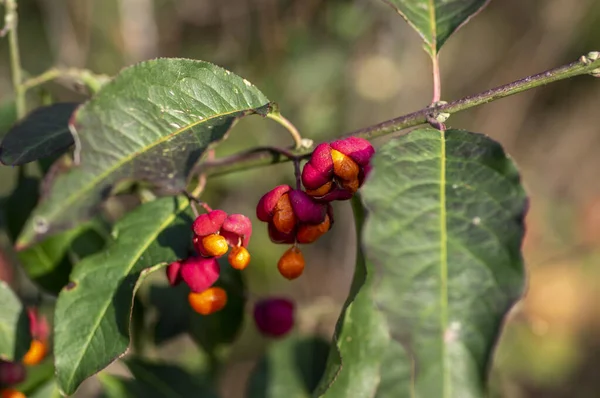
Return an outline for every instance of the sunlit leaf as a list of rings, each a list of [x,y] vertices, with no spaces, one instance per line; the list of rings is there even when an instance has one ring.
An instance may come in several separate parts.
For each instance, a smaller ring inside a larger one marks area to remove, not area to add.
[[[384,317],[375,306],[373,295],[374,267],[370,263],[366,263],[362,254],[362,250],[358,247],[355,272],[349,296],[337,324],[324,375],[320,382],[315,395],[319,397],[340,398],[352,396],[357,398],[378,396],[382,398],[393,397],[401,398],[410,396],[410,361],[403,348],[390,338]],[[359,200],[354,197],[353,206],[357,233],[360,237],[364,219],[364,211]]]
[[[250,398],[311,397],[314,390],[324,371],[329,345],[326,341],[319,338],[300,338],[296,336],[290,336],[282,340],[273,342],[269,348],[264,358],[257,364],[248,381],[246,397]]]
[[[368,214],[362,236],[366,259],[376,266],[374,295],[376,304],[387,321],[392,337],[403,344],[411,355],[415,371],[413,397],[486,397],[486,380],[490,357],[504,316],[523,291],[524,277],[520,250],[526,206],[526,199],[517,170],[498,143],[482,135],[459,130],[440,131],[429,128],[423,128],[392,140],[379,149],[374,158],[373,171],[361,191]]]
[[[175,197],[168,197],[144,204],[125,216],[113,229],[114,243],[103,252],[84,259],[74,269],[69,283],[59,294],[55,312],[55,362],[59,387],[63,393],[72,394],[84,379],[104,368],[127,351],[130,343],[130,319],[134,295],[144,276],[174,260],[186,256],[189,245],[189,233],[192,220],[187,200]]]
[[[163,193],[178,193],[184,188],[190,173],[208,147],[220,141],[238,118],[254,113],[265,114],[269,108],[267,98],[249,82],[221,68],[206,62],[181,59],[155,59],[124,69],[115,79],[105,85],[92,99],[77,110],[74,127],[80,149],[75,151],[75,158],[80,153],[80,164],[56,176],[50,176],[46,183],[50,188],[28,221],[18,241],[18,247],[27,246],[47,235],[67,229],[91,217],[99,205],[110,193],[115,184],[123,180],[141,180],[157,185]]]
[[[107,225],[99,220],[92,220],[72,229],[49,237],[43,241],[18,252],[18,256],[20,263],[30,278],[46,292],[56,294],[68,283],[71,270],[73,264],[92,254],[96,253],[102,249],[106,243]]]
[[[28,350],[31,341],[31,337],[29,329],[29,322],[26,311],[21,302],[12,290],[5,282],[0,280],[0,359],[11,361],[19,360]]]
[[[490,0],[383,0],[389,4],[420,34],[424,41],[426,50],[433,56],[437,54],[443,45],[451,35],[471,18],[484,8]]]

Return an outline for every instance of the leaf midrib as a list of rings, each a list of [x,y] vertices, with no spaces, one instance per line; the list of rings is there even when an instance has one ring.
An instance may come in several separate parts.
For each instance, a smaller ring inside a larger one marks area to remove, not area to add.
[[[63,206],[54,208],[59,209],[51,213],[47,216],[48,220],[53,218],[69,209],[69,204],[71,204],[82,196],[90,191],[101,181],[114,172],[124,164],[139,156],[141,156],[149,150],[170,139],[200,124],[206,123],[216,118],[222,117],[241,112],[251,111],[255,108],[247,108],[218,114],[202,119],[181,128],[168,135],[162,137],[146,147],[141,151],[136,151],[117,162],[114,165],[92,179],[82,189],[78,190],[75,194],[71,195],[63,202]]]
[[[431,48],[432,56],[437,56],[437,27],[435,5],[435,0],[428,0],[428,6],[430,21],[430,26],[432,38]]]
[[[171,223],[172,223],[178,213],[183,212],[189,203],[182,199],[183,204],[178,207],[176,212],[172,213],[166,218],[149,238],[144,245],[140,247],[140,248],[133,257],[135,260],[130,263],[126,269],[125,275],[128,275],[131,270],[135,265],[141,256],[156,239],[159,234]],[[72,369],[78,369],[84,356],[88,349],[94,334],[105,315],[110,305],[111,300],[107,300],[107,304],[103,308],[92,329],[92,333],[89,334],[89,337],[84,345],[76,364]],[[73,381],[76,372],[72,370],[70,377],[67,379],[69,387]]]
[[[450,391],[450,380],[449,367],[446,349],[446,342],[444,338],[448,323],[448,269],[447,246],[448,239],[447,232],[446,195],[446,152],[445,131],[439,130],[441,147],[440,150],[440,189],[439,193],[440,197],[440,310],[441,356],[443,382],[442,389],[442,397],[446,398],[451,396]]]

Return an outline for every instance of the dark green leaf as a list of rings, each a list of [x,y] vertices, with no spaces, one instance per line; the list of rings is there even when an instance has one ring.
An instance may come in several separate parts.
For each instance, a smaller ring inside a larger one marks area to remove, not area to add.
[[[18,174],[17,183],[16,187],[9,196],[3,198],[3,219],[10,239],[14,242],[17,238],[29,216],[35,207],[38,201],[40,179],[27,175],[24,168],[20,168]]]
[[[142,383],[139,383],[132,379],[128,379],[121,377],[113,376],[107,373],[100,373],[98,376],[98,380],[102,383],[103,390],[99,397],[103,398],[132,398],[147,397],[153,395],[153,388],[144,386]],[[143,391],[145,387],[147,391]]]
[[[149,296],[150,304],[157,310],[158,318],[154,330],[154,343],[158,345],[189,331],[190,319],[192,312],[188,302],[187,296],[189,292],[189,287],[183,283],[174,287],[168,285],[164,286],[160,286],[154,285],[150,286]]]
[[[42,362],[34,366],[27,367],[27,378],[22,382],[15,386],[15,388],[23,393],[28,397],[32,396],[32,394],[40,389],[44,389],[50,381],[55,387],[54,376],[54,370],[53,359],[48,355]],[[59,397],[58,391],[56,391]]]
[[[106,374],[101,374],[99,378],[104,388],[103,398],[187,398],[191,397],[212,398],[218,398],[217,394],[209,387],[204,375],[193,375],[174,365],[163,363],[153,363],[136,359],[127,359],[126,363],[135,379],[127,379]]]
[[[392,336],[406,346],[412,357],[416,374],[413,395],[419,397],[484,397],[486,388],[485,383],[491,352],[498,335],[503,317],[522,293],[524,280],[520,250],[526,206],[526,196],[521,186],[518,172],[499,144],[482,135],[458,130],[442,132],[425,127],[388,142],[375,154],[373,172],[361,191],[368,214],[362,236],[366,259],[377,267],[375,301],[388,323]]]
[[[198,397],[215,398],[218,396],[208,387],[206,382],[201,375],[193,375],[189,373],[181,368],[171,364],[147,362],[137,358],[132,358],[125,361],[126,364],[134,377],[137,384],[141,384],[143,391],[145,391],[144,395],[137,395],[146,398],[181,398]]]
[[[28,350],[31,342],[31,336],[29,330],[29,320],[26,311],[21,302],[12,290],[5,282],[0,280],[0,359],[11,361],[19,360]]]
[[[227,293],[228,297],[227,304],[224,309],[214,314],[207,316],[203,316],[193,312],[190,319],[190,333],[192,337],[205,351],[211,355],[215,354],[215,350],[221,345],[231,344],[237,336],[240,330],[244,319],[245,299],[246,295],[245,286],[241,271],[233,269],[225,260],[220,261],[221,267],[221,273],[218,280],[215,285],[223,288]]]
[[[432,56],[436,56],[442,46],[452,34],[487,5],[490,0],[383,0],[389,4],[421,35],[425,42],[425,48]]]
[[[142,205],[130,213],[115,225],[113,232],[116,241],[103,252],[84,259],[74,269],[69,284],[60,292],[55,313],[55,362],[59,386],[63,393],[72,394],[83,380],[102,369],[127,351],[130,341],[130,318],[133,299],[135,292],[147,274],[178,258],[186,256],[189,243],[189,229],[192,221],[187,200],[175,197],[159,199]]]
[[[390,339],[385,320],[374,304],[373,295],[374,267],[369,263],[365,263],[361,249],[358,247],[356,266],[350,294],[338,321],[325,372],[316,393],[320,397],[342,398],[351,396],[358,398],[378,396],[400,398],[409,396],[410,388],[410,360],[400,345]],[[353,205],[357,232],[359,236],[362,229],[363,217],[363,209],[358,199],[354,198]],[[394,369],[394,374],[389,373],[390,369]]]
[[[194,312],[189,305],[188,300],[189,288],[184,283],[175,287],[165,286],[150,286],[150,303],[157,308],[159,316],[156,324],[154,336],[155,343],[159,344],[188,331],[194,340],[210,355],[214,355],[219,346],[230,344],[237,336],[243,324],[246,292],[242,272],[234,269],[225,261],[221,261],[221,274],[215,285],[224,288],[228,295],[228,301],[226,307],[222,310],[209,316],[203,316]]]
[[[159,59],[144,62],[124,70],[113,80],[105,85],[91,100],[78,109],[75,119],[75,127],[81,150],[81,163],[55,178],[52,182],[50,191],[31,216],[18,241],[18,246],[27,246],[47,235],[66,229],[90,217],[115,184],[123,180],[141,180],[158,185],[163,193],[176,193],[182,190],[191,171],[209,146],[219,142],[238,118],[254,113],[265,114],[268,110],[268,100],[260,91],[247,81],[221,68],[206,62],[181,59]]]
[[[69,120],[79,103],[56,103],[51,105],[41,107],[36,109],[12,127],[4,137],[0,146],[0,162],[6,165],[22,165],[43,158],[56,156],[66,151],[74,142],[68,126]]]
[[[246,397],[251,398],[268,398],[291,397],[297,398],[310,397],[323,374],[329,348],[329,344],[323,340],[315,337],[307,338],[300,338],[294,336],[272,343],[265,357],[257,364],[248,381]]]
[[[73,264],[92,254],[96,253],[104,247],[108,233],[108,226],[100,220],[93,220],[73,229],[51,236],[43,241],[17,253],[21,264],[31,279],[42,288],[49,293],[57,294],[69,282],[69,275]]]

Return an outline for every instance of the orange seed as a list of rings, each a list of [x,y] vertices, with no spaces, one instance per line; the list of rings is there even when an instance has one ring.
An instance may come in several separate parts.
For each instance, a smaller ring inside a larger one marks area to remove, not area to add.
[[[328,232],[331,226],[329,215],[326,215],[324,221],[321,223],[316,225],[304,224],[299,227],[296,237],[298,242],[304,244],[308,244],[314,242],[327,232]]]
[[[26,396],[21,392],[11,388],[6,388],[8,389],[3,389],[0,393],[0,397],[3,398],[26,398]]]
[[[308,190],[308,188],[305,192],[309,195],[315,197],[320,197],[325,195],[330,192],[332,187],[333,183],[332,181],[328,181],[327,183],[318,188],[313,190]]]
[[[222,236],[218,234],[211,234],[202,238],[202,244],[204,247],[205,251],[208,256],[219,257],[227,253],[228,249],[228,245],[226,239]]]
[[[26,365],[32,366],[38,364],[43,360],[46,355],[47,351],[47,343],[41,341],[34,338],[31,343],[30,347],[28,351],[22,359],[22,363]]]
[[[278,201],[275,207],[273,217],[273,223],[277,230],[282,233],[287,234],[291,233],[294,229],[296,225],[296,217],[293,210],[288,194],[284,194]]]
[[[228,256],[228,260],[231,266],[235,269],[242,270],[246,268],[249,263],[251,258],[250,254],[246,248],[242,246],[238,246],[233,248]]]
[[[223,309],[227,302],[227,294],[225,290],[219,287],[212,287],[200,293],[189,292],[188,300],[191,307],[198,313],[202,315],[210,315]]]
[[[280,274],[286,278],[286,279],[291,280],[298,278],[302,274],[305,267],[305,261],[303,255],[300,251],[297,246],[293,246],[285,252],[280,259],[277,264]]]
[[[334,174],[343,180],[347,181],[351,181],[357,179],[360,171],[360,169],[357,163],[353,161],[350,157],[332,148],[331,153],[333,162]]]

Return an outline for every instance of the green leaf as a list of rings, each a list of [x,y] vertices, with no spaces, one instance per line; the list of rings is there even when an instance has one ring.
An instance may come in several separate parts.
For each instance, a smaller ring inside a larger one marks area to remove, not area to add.
[[[451,35],[480,11],[488,4],[490,0],[383,0],[394,8],[421,36],[425,43],[425,48],[428,53],[433,56],[437,55],[442,46]]]
[[[209,387],[207,382],[202,375],[193,375],[181,368],[171,364],[163,363],[153,363],[136,358],[132,358],[125,361],[125,362],[135,379],[127,379],[104,374],[99,378],[104,388],[104,395],[108,398],[186,398],[190,397],[217,398],[217,394]]]
[[[27,367],[27,376],[25,380],[15,386],[15,389],[22,392],[29,398],[35,392],[41,389],[43,390],[50,382],[55,386],[54,377],[54,370],[53,359],[51,356],[47,356],[42,362],[34,366]],[[57,396],[61,396],[60,395],[56,389]]]
[[[43,158],[52,157],[65,152],[74,142],[68,126],[69,120],[78,106],[78,103],[56,103],[51,105],[40,107],[36,109],[12,127],[4,137],[0,146],[0,163],[13,166],[25,164]]]
[[[26,395],[29,398],[61,398],[61,396],[57,386],[55,380],[51,379],[44,384],[40,386],[33,392]]]
[[[39,286],[49,293],[56,294],[68,283],[72,265],[90,255],[98,252],[104,248],[109,227],[98,218],[70,230],[51,236],[43,241],[17,253],[22,266],[32,280]]]
[[[21,231],[31,212],[35,207],[39,198],[39,191],[40,179],[26,174],[25,168],[21,167],[18,171],[17,184],[14,190],[7,196],[3,198],[2,209],[4,222],[10,239],[14,242]]]
[[[252,373],[248,382],[246,397],[251,398],[268,398],[291,397],[295,398],[310,397],[323,373],[329,349],[329,344],[320,338],[315,337],[303,338],[296,336],[292,336],[272,343],[265,356],[256,366]]]
[[[337,324],[325,372],[316,391],[316,396],[332,398],[354,397],[358,398],[375,396],[400,398],[409,396],[410,374],[410,360],[400,345],[391,340],[384,317],[376,308],[373,297],[374,267],[365,261],[360,246],[357,250],[356,267],[349,296]],[[357,235],[361,235],[364,214],[360,201],[356,198],[352,199]],[[390,369],[394,369],[394,373],[389,373]]]
[[[227,304],[223,310],[209,316],[202,316],[193,311],[188,302],[189,287],[183,283],[175,287],[167,286],[150,286],[150,303],[158,310],[158,320],[155,327],[154,337],[155,343],[160,344],[184,332],[189,332],[194,340],[210,355],[215,355],[220,347],[232,343],[238,335],[243,323],[246,300],[246,291],[242,272],[232,268],[223,257],[220,262],[221,270],[219,280],[214,284],[226,290],[228,297]]]
[[[70,228],[91,216],[103,199],[107,197],[116,183],[125,180],[141,180],[157,185],[163,193],[179,193],[185,186],[190,173],[208,147],[223,139],[230,128],[238,118],[254,113],[266,114],[269,108],[267,98],[255,87],[246,80],[210,63],[183,59],[156,59],[138,64],[124,70],[113,80],[105,85],[92,99],[77,110],[74,124],[81,151],[81,163],[46,183],[52,187],[29,219],[18,241],[18,246],[27,246],[49,234]]]
[[[524,281],[522,260],[520,251],[527,200],[517,170],[498,143],[482,135],[459,130],[440,131],[424,127],[390,141],[377,151],[373,161],[373,171],[362,190],[363,200],[368,213],[362,236],[366,259],[377,267],[375,301],[388,323],[392,336],[406,347],[411,354],[415,371],[413,397],[484,397],[486,388],[485,383],[492,350],[499,333],[503,317],[522,293]]]
[[[193,375],[179,367],[171,364],[163,363],[154,363],[142,360],[139,358],[132,358],[124,361],[137,382],[140,382],[148,387],[147,391],[154,390],[153,394],[149,395],[144,395],[144,397],[162,397],[185,398],[195,396],[197,397],[216,398],[216,394],[207,386],[207,382],[203,374]]]
[[[18,361],[28,351],[31,341],[31,336],[29,330],[29,320],[26,311],[21,302],[12,290],[5,282],[0,280],[0,359],[10,361]]]
[[[58,382],[62,393],[72,394],[84,379],[104,368],[127,351],[130,341],[130,319],[134,294],[146,275],[170,262],[187,255],[189,230],[192,221],[187,200],[176,197],[167,197],[141,205],[116,224],[113,231],[115,242],[103,252],[84,259],[74,269],[69,283],[61,292],[58,298],[55,313],[55,362]]]

